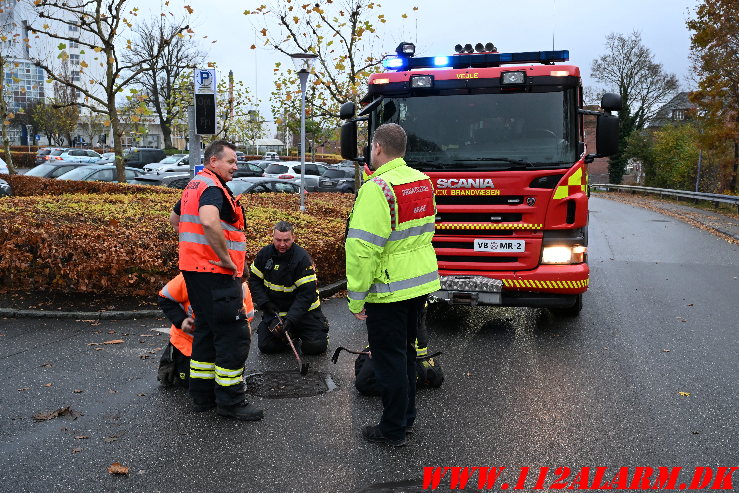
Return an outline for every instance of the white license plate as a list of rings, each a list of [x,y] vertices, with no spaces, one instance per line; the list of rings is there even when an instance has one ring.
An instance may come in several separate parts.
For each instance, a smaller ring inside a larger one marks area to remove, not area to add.
[[[521,253],[525,252],[525,241],[521,240],[497,240],[475,239],[474,242],[474,251],[493,252],[516,253]]]

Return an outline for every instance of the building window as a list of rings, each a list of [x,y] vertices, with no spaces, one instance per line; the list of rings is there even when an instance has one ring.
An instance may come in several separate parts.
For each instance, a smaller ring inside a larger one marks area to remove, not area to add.
[[[674,109],[672,115],[672,119],[675,120],[684,120],[686,119],[685,110],[683,109]]]
[[[70,57],[70,63],[74,65],[79,65],[80,59],[80,55],[78,54],[71,54]]]
[[[78,71],[72,71],[71,75],[72,77],[72,81],[74,82],[78,82],[80,79],[80,72]]]
[[[79,30],[78,26],[70,24],[68,25],[69,31],[76,32]]]
[[[79,43],[75,41],[71,41],[70,44],[70,48],[75,49],[79,48]]]

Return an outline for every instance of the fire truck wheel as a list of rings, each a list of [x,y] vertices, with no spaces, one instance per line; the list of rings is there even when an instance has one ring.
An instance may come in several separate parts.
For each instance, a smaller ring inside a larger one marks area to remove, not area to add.
[[[561,317],[574,317],[578,316],[582,309],[583,305],[582,298],[582,294],[577,295],[575,304],[573,306],[566,308],[550,308],[551,312],[556,316]]]

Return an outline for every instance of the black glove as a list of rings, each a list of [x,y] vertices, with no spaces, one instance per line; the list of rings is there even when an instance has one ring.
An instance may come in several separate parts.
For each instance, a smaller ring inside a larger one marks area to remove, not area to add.
[[[266,314],[276,315],[278,313],[278,309],[274,302],[269,302],[265,303],[262,307],[262,311]]]

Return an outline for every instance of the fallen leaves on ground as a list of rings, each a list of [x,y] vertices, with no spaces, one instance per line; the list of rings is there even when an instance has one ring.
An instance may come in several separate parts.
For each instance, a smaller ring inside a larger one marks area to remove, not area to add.
[[[121,465],[119,462],[113,462],[108,468],[108,473],[114,475],[127,475],[129,472],[129,468],[126,466]]]
[[[37,421],[45,421],[49,420],[54,419],[60,416],[69,416],[76,419],[83,414],[72,409],[71,407],[67,406],[56,410],[44,413],[40,413],[33,415],[33,419]]]
[[[687,392],[684,392],[680,391],[682,392],[678,392],[680,396],[685,397],[687,397],[691,395],[691,394]]]
[[[121,344],[125,342],[124,340],[120,339],[113,339],[115,340],[104,341],[103,344]]]

